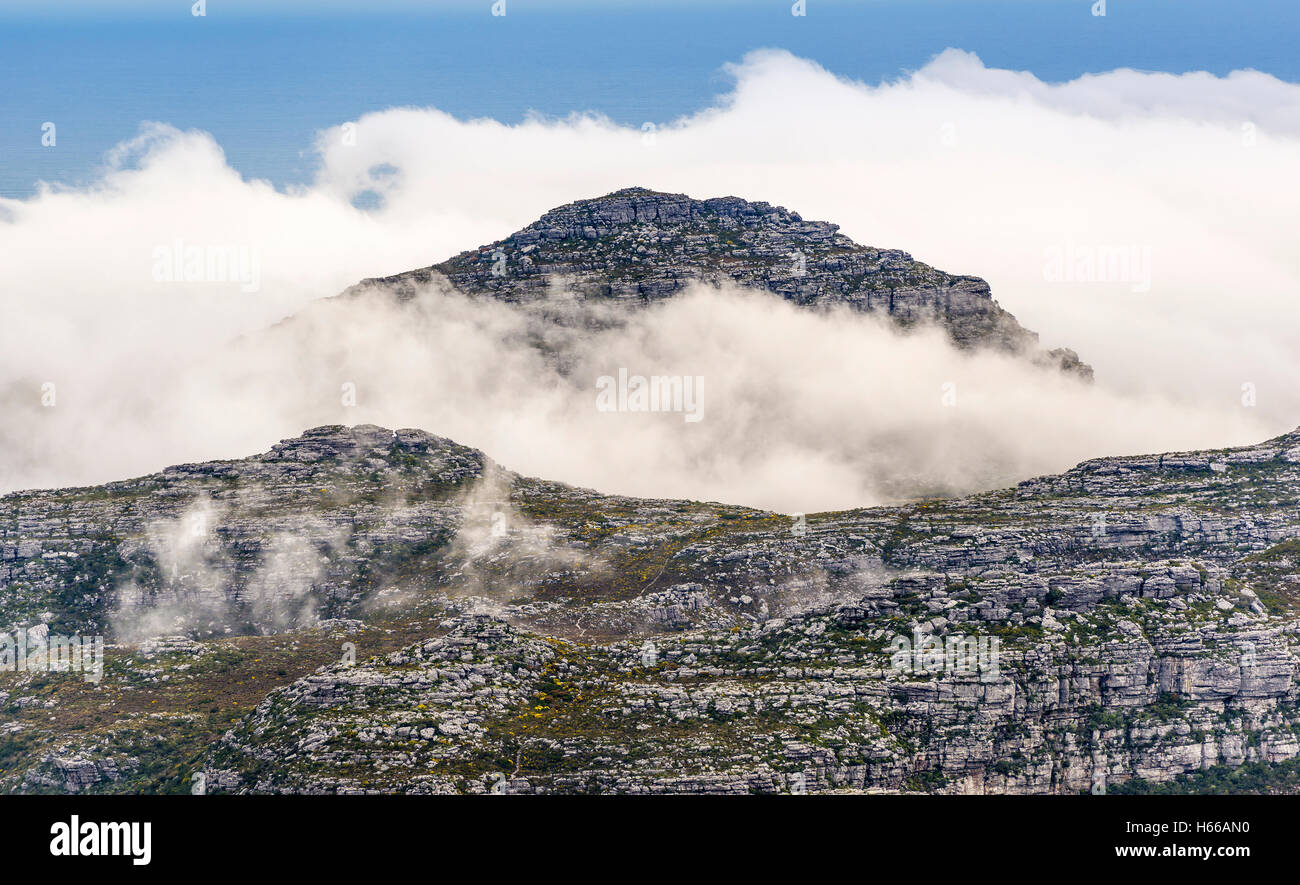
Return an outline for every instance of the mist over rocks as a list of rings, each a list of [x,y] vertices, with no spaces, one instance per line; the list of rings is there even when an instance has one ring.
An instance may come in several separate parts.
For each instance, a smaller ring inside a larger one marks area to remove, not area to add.
[[[244,460],[178,465],[157,474],[93,489],[21,493],[0,497],[4,600],[0,608],[0,624],[47,622],[59,629],[109,632],[116,640],[137,641],[178,633],[204,636],[272,632],[309,626],[334,611],[348,611],[376,587],[360,573],[383,552],[454,535],[460,511],[453,497],[483,475],[487,462],[480,453],[419,430],[391,430],[365,425],[319,427],[272,447],[267,453]],[[406,508],[406,496],[424,494],[421,507]],[[7,543],[16,528],[24,540]],[[362,526],[367,511],[379,519]]]
[[[130,699],[166,683],[187,736],[174,752],[202,752],[205,781],[213,792],[1096,792],[1248,763],[1279,765],[1300,756],[1300,431],[1247,448],[1091,460],[1063,474],[968,497],[793,517],[722,504],[620,497],[515,474],[478,451],[422,431],[336,426],[317,427],[245,460],[190,465],[103,487],[0,497],[0,622],[89,630],[108,624],[171,639],[109,648],[102,685]],[[64,704],[72,716],[93,698],[27,695],[47,682],[4,682],[26,749],[0,786],[20,790],[119,791],[159,785],[124,740],[57,731]],[[257,665],[265,654],[281,663],[250,696],[247,718],[218,728],[192,709],[191,683],[220,694],[211,669]],[[306,674],[297,661],[346,641],[359,651]],[[139,748],[160,726],[124,714],[116,722]],[[969,668],[952,655],[973,643],[998,655],[990,667]],[[919,644],[914,666],[899,670],[890,649],[899,636]],[[286,538],[311,556],[274,569]],[[284,618],[284,599],[311,602],[308,618]]]
[[[884,314],[901,328],[929,322],[941,325],[960,348],[985,347],[1011,352],[1089,379],[1094,372],[1071,349],[1042,350],[1036,334],[1025,329],[993,299],[988,283],[974,276],[955,276],[922,264],[901,250],[862,247],[840,233],[838,224],[807,220],[783,207],[731,197],[699,199],[634,187],[552,209],[535,222],[503,240],[462,253],[442,263],[394,276],[364,280],[350,293],[380,286],[405,299],[440,276],[461,291],[517,303],[541,298],[556,284],[584,299],[604,299],[633,308],[670,297],[697,283],[728,283],[770,291],[794,303],[814,308],[844,305],[860,311]]]

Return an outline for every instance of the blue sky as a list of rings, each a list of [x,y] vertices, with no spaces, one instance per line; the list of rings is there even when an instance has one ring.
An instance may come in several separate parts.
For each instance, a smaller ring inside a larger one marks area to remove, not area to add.
[[[308,180],[313,170],[312,133],[367,112],[400,105],[434,106],[463,118],[486,116],[513,123],[531,111],[551,115],[593,110],[625,124],[667,121],[707,106],[730,86],[722,67],[758,47],[780,47],[816,61],[838,75],[872,83],[899,77],[949,46],[976,52],[988,66],[1030,71],[1049,82],[1122,67],[1175,72],[1251,68],[1300,81],[1300,5],[1286,0],[1228,3],[1217,0],[1109,0],[1105,18],[1091,15],[1092,0],[879,0],[859,3],[807,0],[807,16],[793,17],[788,0],[737,2],[608,2],[507,0],[507,16],[492,17],[490,0],[260,3],[208,0],[205,18],[193,17],[185,0],[139,2],[0,3],[0,196],[25,196],[38,179],[84,184],[108,149],[135,134],[147,119],[211,131],[241,174],[284,184]],[[40,145],[41,125],[57,123],[57,147]]]

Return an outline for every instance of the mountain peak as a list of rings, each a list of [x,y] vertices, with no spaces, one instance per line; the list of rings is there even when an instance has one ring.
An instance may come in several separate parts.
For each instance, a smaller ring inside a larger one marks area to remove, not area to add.
[[[862,246],[840,233],[837,223],[805,220],[799,213],[769,203],[728,196],[700,199],[631,186],[602,196],[560,205],[505,239],[462,253],[434,266],[386,278],[364,281],[361,288],[383,287],[402,299],[413,297],[423,285],[440,278],[466,293],[517,303],[546,297],[553,280],[560,279],[581,298],[609,300],[635,309],[676,294],[694,283],[727,284],[767,290],[797,304],[813,308],[840,306],[885,315],[902,328],[933,322],[945,328],[957,347],[982,347],[1011,352],[1089,379],[1093,372],[1071,349],[1043,350],[1036,334],[1026,329],[993,299],[988,283],[978,277],[950,274],[917,261],[905,251]]]
[[[805,222],[798,213],[764,202],[751,202],[736,196],[696,199],[684,194],[661,192],[639,187],[629,187],[598,197],[580,200],[552,209],[510,239],[519,238],[521,234],[559,231],[565,235],[591,239],[592,235],[605,236],[624,226],[642,224],[656,224],[671,228],[727,222],[747,228],[806,225],[805,233],[827,238],[835,236],[840,226],[824,222]]]

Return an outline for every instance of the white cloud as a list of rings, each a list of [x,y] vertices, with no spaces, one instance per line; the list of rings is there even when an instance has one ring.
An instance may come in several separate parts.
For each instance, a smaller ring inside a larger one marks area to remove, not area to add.
[[[717,498],[804,510],[878,500],[906,476],[918,487],[975,488],[1062,468],[1085,456],[1249,442],[1300,424],[1300,326],[1294,306],[1300,263],[1293,241],[1300,194],[1300,87],[1259,73],[1169,75],[1119,71],[1051,86],[1022,73],[986,69],[970,54],[949,51],[915,74],[876,88],[848,82],[780,51],[753,54],[732,69],[737,86],[717,107],[645,134],[589,115],[509,126],[418,109],[390,109],[355,120],[355,145],[337,128],[320,134],[320,174],[310,187],[283,192],[237,175],[210,136],[151,125],[115,155],[92,189],[50,188],[26,201],[0,200],[5,320],[0,326],[0,488],[106,481],[189,460],[247,455],[315,423],[367,420],[423,428],[480,446],[513,469],[617,491]],[[606,421],[634,416],[591,413],[577,376],[556,378],[529,353],[501,353],[504,331],[526,319],[442,300],[418,323],[329,308],[328,348],[290,334],[262,338],[256,332],[359,279],[427,265],[512,232],[555,205],[634,184],[706,197],[733,193],[836,222],[859,243],[904,249],[941,269],[988,278],[997,298],[1050,346],[1071,346],[1098,369],[1097,389],[1087,392],[991,358],[967,361],[935,339],[897,340],[865,322],[830,324],[757,299],[702,295],[644,318],[639,339],[576,344],[597,375],[662,356],[663,371],[708,377],[706,419],[698,424]],[[155,252],[175,245],[246,248],[260,258],[260,290],[241,293],[239,282],[156,282]],[[1118,249],[1149,256],[1149,291],[1136,280],[1051,282],[1044,266],[1053,254],[1085,259]],[[957,413],[935,416],[935,374],[961,372]],[[341,409],[336,391],[344,379],[361,386],[357,409]],[[351,201],[371,190],[381,206],[362,212]],[[1257,408],[1240,405],[1244,383],[1257,389]],[[44,383],[55,383],[56,405],[42,406]]]

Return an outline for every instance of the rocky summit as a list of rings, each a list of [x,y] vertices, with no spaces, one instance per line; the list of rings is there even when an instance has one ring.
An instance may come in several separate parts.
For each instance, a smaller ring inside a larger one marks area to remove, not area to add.
[[[367,279],[349,291],[352,296],[378,288],[407,299],[432,281],[447,281],[462,292],[521,303],[541,297],[558,282],[584,298],[639,307],[674,295],[692,283],[733,284],[767,290],[793,302],[811,307],[841,305],[886,316],[901,328],[936,322],[962,347],[989,347],[1017,354],[1089,379],[1093,372],[1070,348],[1044,350],[1037,338],[993,299],[988,283],[977,277],[952,275],[923,264],[902,250],[862,247],[840,233],[838,224],[808,220],[782,207],[730,197],[700,199],[630,187],[599,198],[578,201],[546,212],[539,220],[503,240],[468,251],[433,266],[385,278]]]
[[[10,494],[0,500],[0,789],[11,792],[596,793],[910,792],[1009,793],[1296,791],[1300,749],[1300,431],[1250,448],[1093,460],[1060,475],[965,498],[795,517],[720,504],[616,497],[512,473],[480,452],[419,430],[324,426],[245,460],[185,465],[108,486]],[[86,634],[108,634],[100,674],[40,665],[39,652]]]

